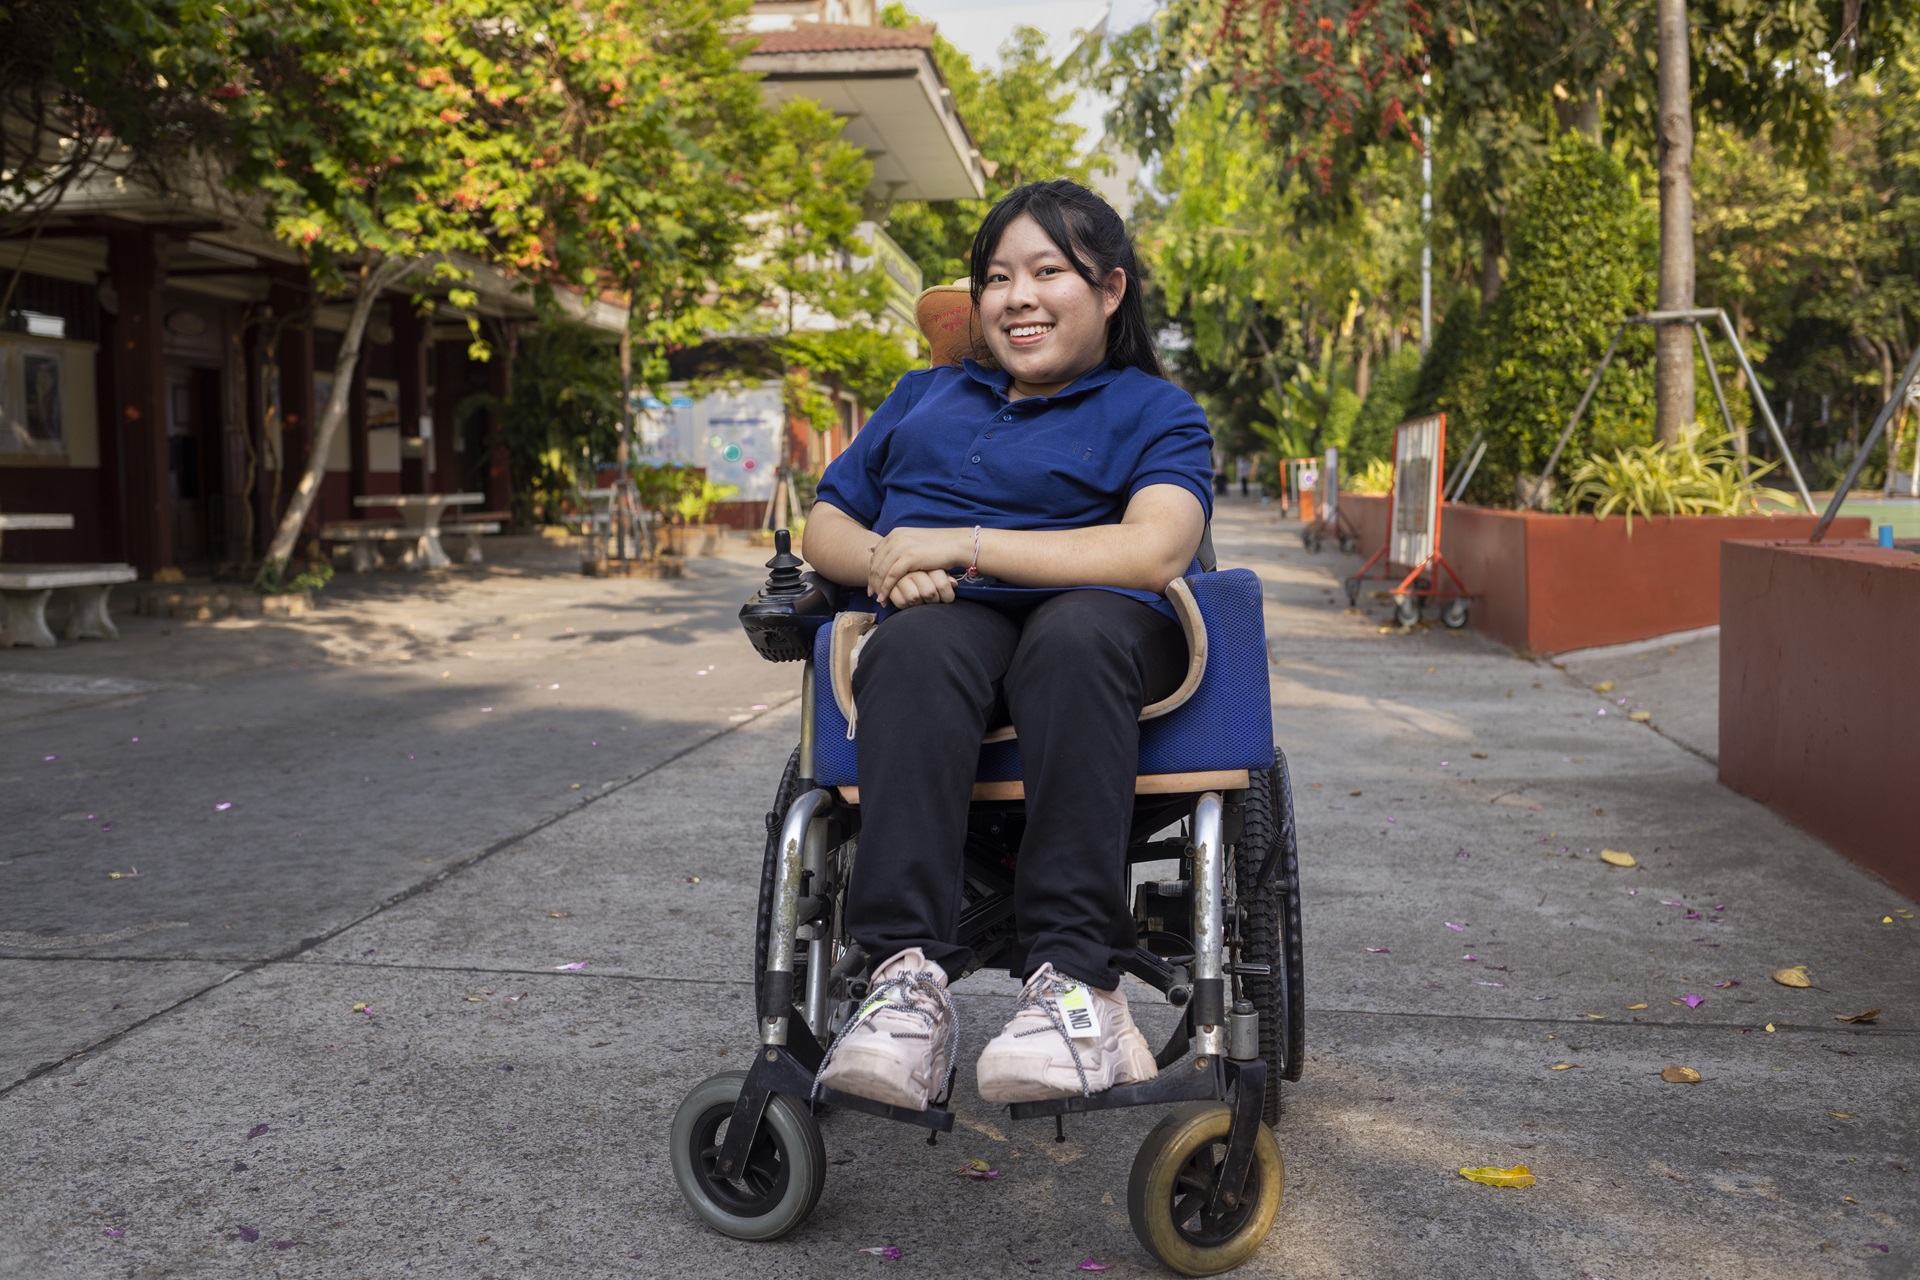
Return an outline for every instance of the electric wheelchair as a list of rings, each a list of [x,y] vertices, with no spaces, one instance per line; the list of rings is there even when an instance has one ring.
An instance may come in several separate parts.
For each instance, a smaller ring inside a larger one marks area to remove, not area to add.
[[[1060,1142],[1065,1115],[1154,1103],[1174,1107],[1141,1144],[1128,1181],[1129,1220],[1146,1250],[1178,1273],[1207,1276],[1238,1266],[1265,1240],[1281,1201],[1284,1168],[1271,1127],[1281,1115],[1281,1080],[1299,1080],[1303,1057],[1304,1004],[1296,839],[1286,762],[1274,746],[1260,583],[1250,570],[1213,571],[1211,545],[1202,545],[1202,572],[1174,583],[1168,593],[1189,641],[1189,672],[1179,691],[1144,710],[1129,864],[1177,862],[1177,878],[1138,883],[1133,906],[1139,945],[1126,969],[1181,1009],[1180,1022],[1157,1056],[1158,1077],[1101,1093],[1009,1105],[1013,1120],[1053,1117]],[[741,622],[758,651],[771,662],[802,661],[802,730],[768,812],[754,954],[759,1046],[749,1071],[717,1074],[690,1092],[672,1122],[672,1163],[680,1191],[709,1226],[740,1240],[773,1240],[798,1227],[818,1201],[828,1168],[816,1116],[836,1108],[928,1128],[930,1144],[954,1125],[947,1106],[911,1111],[815,1086],[824,1050],[864,997],[870,958],[842,929],[845,890],[856,869],[860,823],[857,739],[850,731],[852,650],[875,619],[867,598],[804,571],[782,530],[764,587],[741,610]],[[969,818],[960,938],[977,968],[1018,966],[1012,890],[1024,821],[1016,725],[985,738]]]

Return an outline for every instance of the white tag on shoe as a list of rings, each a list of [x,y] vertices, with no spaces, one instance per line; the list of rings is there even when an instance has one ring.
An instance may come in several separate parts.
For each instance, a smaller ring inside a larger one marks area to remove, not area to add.
[[[1071,1038],[1083,1040],[1099,1040],[1101,1036],[1100,1014],[1090,989],[1080,983],[1076,983],[1056,998]]]

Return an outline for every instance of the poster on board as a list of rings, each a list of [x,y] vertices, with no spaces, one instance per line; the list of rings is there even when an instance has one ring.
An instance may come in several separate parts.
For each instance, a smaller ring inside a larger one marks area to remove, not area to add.
[[[786,424],[783,393],[777,385],[713,393],[704,399],[704,463],[710,483],[737,488],[736,500],[764,501],[772,496],[777,468],[779,436]]]
[[[1444,415],[1435,415],[1405,423],[1396,430],[1394,482],[1389,549],[1389,564],[1411,568],[1424,564],[1435,551],[1438,526],[1440,486],[1444,443]]]

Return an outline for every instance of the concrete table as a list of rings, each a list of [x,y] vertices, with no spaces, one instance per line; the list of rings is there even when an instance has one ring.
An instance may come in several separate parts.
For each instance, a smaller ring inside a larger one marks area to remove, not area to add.
[[[109,617],[108,602],[113,584],[136,581],[138,572],[129,564],[19,564],[0,567],[0,597],[5,603],[7,643],[51,648],[57,641],[45,621],[45,607],[54,590],[67,589],[75,592],[75,609],[65,631],[68,639],[90,638],[115,639],[119,633]]]
[[[449,494],[392,495],[366,495],[354,498],[354,505],[360,507],[393,507],[399,511],[405,536],[414,543],[402,558],[403,567],[413,570],[444,567],[452,563],[441,542],[439,525],[448,507],[480,505],[486,497],[480,493],[454,493]]]

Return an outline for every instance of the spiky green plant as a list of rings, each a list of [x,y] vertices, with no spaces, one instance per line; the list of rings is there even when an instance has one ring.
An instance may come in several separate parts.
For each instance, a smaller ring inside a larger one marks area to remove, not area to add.
[[[1390,458],[1374,458],[1368,462],[1364,468],[1350,476],[1345,486],[1348,491],[1359,494],[1385,494],[1393,490],[1394,464]]]
[[[1626,518],[1629,537],[1635,514],[1650,519],[1657,515],[1735,515],[1759,510],[1762,499],[1779,502],[1757,482],[1778,463],[1757,464],[1735,452],[1731,434],[1697,424],[1671,444],[1633,445],[1615,452],[1611,457],[1595,454],[1574,468],[1566,500],[1569,511],[1589,507],[1597,519],[1620,511]]]

